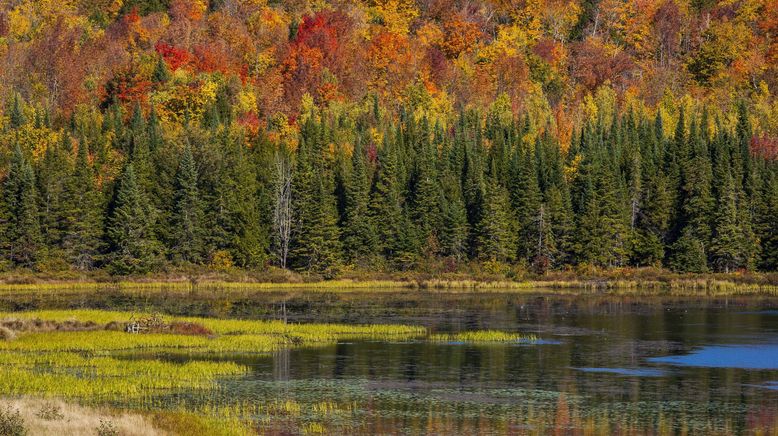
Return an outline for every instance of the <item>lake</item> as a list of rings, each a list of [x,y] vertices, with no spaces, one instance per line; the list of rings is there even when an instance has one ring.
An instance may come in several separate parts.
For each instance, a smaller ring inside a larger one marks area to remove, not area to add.
[[[300,422],[311,421],[310,431],[385,434],[424,434],[645,433],[723,434],[765,432],[778,433],[778,298],[670,298],[603,295],[570,296],[523,293],[472,294],[412,292],[380,293],[232,292],[225,295],[106,291],[99,293],[16,293],[0,295],[0,310],[93,308],[132,311],[159,311],[167,314],[246,319],[285,319],[293,323],[324,322],[357,324],[394,323],[426,326],[434,334],[488,329],[535,334],[539,340],[500,344],[480,344],[415,340],[398,342],[344,341],[328,346],[298,348],[266,354],[219,356],[218,360],[230,360],[251,367],[249,375],[222,380],[218,390],[204,394],[181,392],[164,395],[133,407],[262,404],[252,409],[258,430],[280,434],[298,431]],[[155,359],[186,360],[182,355],[155,354]],[[122,358],[134,359],[150,357],[131,352]],[[277,412],[285,407],[290,408],[287,414]]]

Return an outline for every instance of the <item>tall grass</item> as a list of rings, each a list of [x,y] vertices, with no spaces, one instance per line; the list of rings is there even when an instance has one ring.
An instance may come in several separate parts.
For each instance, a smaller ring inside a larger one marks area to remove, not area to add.
[[[622,278],[616,274],[602,278],[574,278],[512,281],[508,280],[439,279],[379,280],[353,280],[349,279],[313,282],[296,282],[290,283],[214,281],[195,282],[191,281],[122,281],[111,283],[85,282],[72,282],[25,284],[0,283],[0,294],[27,293],[62,294],[104,291],[115,291],[147,293],[169,292],[176,293],[196,292],[220,294],[227,292],[272,292],[287,291],[324,292],[393,292],[404,291],[449,292],[507,292],[556,293],[576,294],[594,292],[645,295],[778,295],[778,286],[771,281],[728,275],[696,276],[671,275],[664,277],[631,277],[627,274]]]

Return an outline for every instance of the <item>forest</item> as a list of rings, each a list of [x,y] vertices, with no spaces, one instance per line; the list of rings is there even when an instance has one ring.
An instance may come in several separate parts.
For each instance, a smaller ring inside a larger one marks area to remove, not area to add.
[[[433,269],[450,272],[474,264],[499,272],[517,264],[536,273],[573,268],[652,267],[692,273],[778,270],[778,99],[778,3],[774,0],[478,0],[265,1],[261,0],[4,0],[0,13],[0,182],[0,271],[105,271],[115,275],[145,274],[183,267],[258,270],[276,267],[332,278],[347,270],[408,271]]]

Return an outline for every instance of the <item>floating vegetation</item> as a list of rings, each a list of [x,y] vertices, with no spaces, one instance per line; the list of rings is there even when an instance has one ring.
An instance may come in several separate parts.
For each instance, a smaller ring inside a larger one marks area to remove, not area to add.
[[[482,330],[478,331],[469,331],[452,334],[434,334],[429,336],[429,340],[435,342],[458,343],[530,343],[538,340],[537,336],[530,334],[511,333],[492,330]]]

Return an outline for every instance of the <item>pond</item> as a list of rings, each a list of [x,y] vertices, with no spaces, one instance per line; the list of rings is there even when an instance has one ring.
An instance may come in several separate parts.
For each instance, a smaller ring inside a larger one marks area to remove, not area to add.
[[[399,291],[395,293],[250,292],[215,294],[105,291],[100,293],[18,293],[0,295],[0,310],[97,308],[130,311],[159,311],[167,314],[246,319],[285,319],[294,323],[324,322],[361,324],[388,323],[426,326],[432,334],[490,329],[535,334],[539,340],[502,343],[433,342],[421,340],[394,341],[344,341],[331,345],[283,350],[267,355],[218,356],[218,360],[229,360],[252,368],[247,375],[220,380],[220,389],[202,394],[181,392],[155,398],[156,404],[189,406],[196,404],[250,410],[258,430],[271,433],[326,432],[385,434],[515,434],[552,432],[611,434],[615,433],[674,432],[729,434],[778,431],[778,300],[771,298],[671,298],[603,295],[571,296],[521,293],[451,294]],[[178,355],[154,355],[158,358],[174,360],[189,359]],[[149,357],[139,354],[124,356],[128,359]]]

